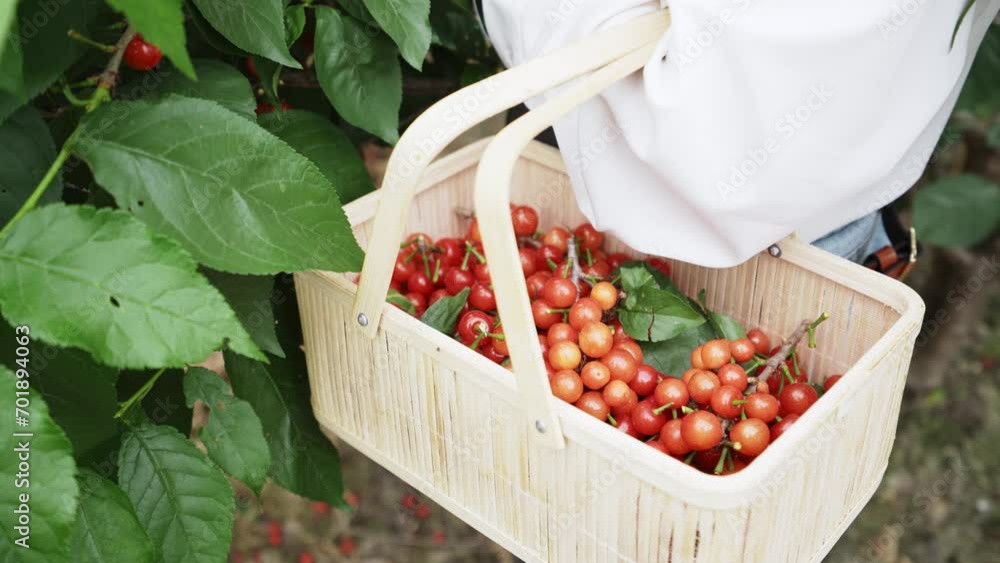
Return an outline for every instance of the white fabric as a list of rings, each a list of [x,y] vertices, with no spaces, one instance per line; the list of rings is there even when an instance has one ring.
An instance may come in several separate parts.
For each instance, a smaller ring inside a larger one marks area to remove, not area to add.
[[[948,46],[965,0],[670,0],[673,23],[643,71],[619,83],[554,126],[579,203],[596,228],[614,233],[636,250],[713,267],[734,266],[795,230],[811,241],[896,199],[918,179],[950,114],[979,43],[1000,6],[1000,0],[978,0],[959,31],[952,49]],[[610,26],[659,8],[659,0],[484,0],[485,25],[505,64],[516,65]]]

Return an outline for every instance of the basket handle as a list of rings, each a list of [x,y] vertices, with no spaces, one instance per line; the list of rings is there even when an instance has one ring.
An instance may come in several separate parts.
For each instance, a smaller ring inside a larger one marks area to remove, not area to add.
[[[533,421],[534,431],[528,433],[549,446],[558,447],[563,439],[558,419],[553,412],[552,403],[557,400],[551,394],[543,358],[536,339],[536,331],[524,276],[504,274],[521,271],[518,247],[509,211],[511,182],[514,168],[522,151],[543,130],[587,100],[644,66],[656,45],[654,41],[581,79],[563,92],[510,124],[497,135],[482,155],[476,176],[475,193],[475,210],[486,256],[491,267],[493,287],[521,398],[521,406]]]
[[[404,233],[407,217],[418,182],[423,172],[440,151],[463,132],[494,115],[543,92],[605,65],[659,38],[668,25],[668,19],[663,11],[641,17],[474,84],[446,97],[427,110],[410,125],[391,154],[382,185],[371,239],[368,246],[353,312],[360,329],[366,336],[375,337],[381,319],[393,267]]]

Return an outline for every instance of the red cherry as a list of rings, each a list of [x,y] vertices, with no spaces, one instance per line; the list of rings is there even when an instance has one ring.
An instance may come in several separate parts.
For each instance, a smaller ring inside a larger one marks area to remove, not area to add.
[[[544,245],[539,248],[536,254],[536,268],[540,271],[550,271],[549,262],[557,263],[561,261],[565,255],[565,250],[561,250],[551,245]]]
[[[630,416],[626,416],[622,418],[617,420],[617,424],[616,429],[634,438],[639,439],[641,436],[635,428]]]
[[[270,521],[267,526],[268,542],[269,546],[276,547],[282,545],[283,541],[283,527],[280,521]]]
[[[477,282],[472,286],[468,297],[468,301],[471,306],[477,309],[488,312],[492,312],[496,310],[496,299],[493,290],[486,285]]]
[[[543,289],[545,284],[552,276],[550,272],[546,271],[538,271],[527,278],[526,281],[529,296],[532,300],[537,299],[542,297]]]
[[[691,451],[691,447],[683,440],[682,433],[682,419],[674,419],[666,422],[662,428],[660,434],[660,442],[662,442],[670,455],[679,456],[686,455]]]
[[[350,506],[356,510],[360,504],[360,496],[356,492],[348,490],[344,492],[343,497],[344,501]]]
[[[663,426],[667,421],[667,417],[664,412],[656,413],[656,406],[654,402],[650,400],[645,400],[640,402],[632,409],[631,418],[633,423],[637,431],[642,434],[648,436],[659,434]]]
[[[749,338],[742,338],[732,341],[731,347],[732,355],[736,362],[743,363],[750,361],[753,357],[756,351],[755,345],[753,343]]]
[[[746,397],[745,411],[748,417],[758,419],[768,424],[775,419],[779,413],[780,405],[778,399],[771,395],[763,393],[755,392]]]
[[[701,405],[708,405],[714,392],[720,387],[720,382],[718,377],[715,373],[708,371],[702,370],[697,372],[692,376],[688,385],[689,392],[692,400]]]
[[[392,280],[401,283],[407,283],[409,278],[416,270],[416,264],[412,259],[408,260],[406,259],[409,254],[401,252],[398,256],[393,268]]]
[[[580,251],[589,250],[593,251],[598,249],[603,242],[604,236],[601,232],[597,231],[590,223],[583,223],[574,230],[574,234],[579,242]]]
[[[533,319],[537,328],[546,330],[563,319],[563,315],[558,312],[553,312],[553,307],[543,299],[537,299],[532,304],[532,309]]]
[[[419,293],[428,296],[434,291],[434,284],[431,280],[422,269],[413,272],[409,277],[406,283],[409,291]]]
[[[321,501],[315,501],[309,504],[312,512],[317,515],[325,515],[331,513],[331,508],[329,504],[325,502]]]
[[[664,445],[658,440],[652,440],[644,443],[650,447],[665,454],[669,455],[669,452],[665,445]]]
[[[432,534],[431,539],[432,543],[439,545],[443,545],[446,541],[446,534],[442,531],[436,531]]]
[[[125,49],[123,58],[125,63],[131,68],[138,71],[146,71],[150,70],[158,65],[162,58],[162,52],[158,47],[147,42],[142,38],[141,34],[136,34],[130,41]]]
[[[696,411],[689,414],[682,419],[681,431],[684,442],[690,446],[692,450],[699,451],[710,450],[719,444],[723,436],[722,424],[718,416],[707,411]]]
[[[770,340],[766,333],[759,329],[756,328],[751,330],[747,333],[747,337],[753,344],[756,350],[756,353],[765,354],[770,350]]]
[[[435,245],[440,251],[438,254],[441,259],[442,266],[451,267],[459,266],[463,260],[465,250],[464,245],[459,239],[453,238],[441,238]]]
[[[807,411],[818,399],[818,394],[814,388],[810,385],[805,383],[797,383],[786,386],[779,396],[779,400],[781,405],[781,415],[793,414],[800,415]]]
[[[734,405],[734,401],[741,401],[743,398],[742,392],[735,387],[728,385],[723,385],[715,390],[711,397],[710,404],[713,412],[723,418],[734,418],[738,417],[742,409],[741,405]]]
[[[408,300],[410,301],[414,308],[414,315],[418,317],[427,309],[427,298],[424,294],[415,292],[409,292],[403,295]]]
[[[491,279],[490,272],[488,264],[484,263],[480,263],[473,266],[473,270],[476,280],[486,283],[490,283]]]
[[[304,551],[299,554],[298,559],[298,563],[315,563],[315,559],[311,553],[307,551]]]
[[[638,365],[633,356],[626,351],[613,349],[600,359],[603,364],[608,367],[612,379],[617,380],[621,380],[628,384],[634,380],[638,371]]]
[[[579,330],[584,326],[590,322],[597,322],[601,321],[603,315],[603,311],[597,301],[588,297],[584,297],[572,305],[569,314],[569,323]]]
[[[773,443],[782,435],[799,419],[799,415],[795,414],[790,414],[790,415],[783,417],[781,421],[770,427],[770,442]]]
[[[770,431],[766,423],[760,420],[751,418],[737,422],[730,431],[730,441],[734,442],[734,448],[738,448],[739,453],[745,456],[751,457],[755,457],[761,454],[768,446],[770,442]]]
[[[437,289],[433,291],[428,299],[428,307],[432,306],[438,301],[446,297],[450,296],[449,292],[445,289]]]
[[[654,391],[654,399],[659,406],[668,404],[672,404],[671,410],[679,410],[681,407],[686,406],[690,399],[688,388],[681,380],[671,377],[667,377],[657,385]]]
[[[717,373],[721,385],[729,385],[735,387],[742,393],[748,386],[747,374],[743,368],[737,364],[727,364],[718,369]]]
[[[832,375],[827,377],[823,385],[824,391],[827,392],[844,376],[842,375]]]
[[[431,516],[431,512],[430,507],[425,504],[421,504],[415,511],[414,515],[417,519],[422,520],[426,520]]]
[[[338,549],[343,555],[347,557],[351,557],[355,552],[357,548],[356,542],[350,537],[346,537],[339,540],[338,545]]]
[[[646,364],[639,364],[635,378],[629,384],[632,390],[641,396],[647,396],[654,392],[660,380],[661,376],[653,367]]]
[[[517,236],[529,236],[534,235],[537,230],[539,221],[538,214],[534,209],[528,206],[518,206],[512,209],[511,213],[514,231]]]
[[[529,276],[535,273],[537,269],[537,253],[534,249],[528,248],[521,248],[519,251],[519,255],[522,272],[525,277]]]
[[[542,297],[555,308],[568,308],[576,302],[579,292],[577,287],[571,280],[558,277],[551,277],[545,284],[542,291]]]
[[[415,495],[411,494],[406,494],[401,498],[400,503],[403,507],[409,510],[414,510],[421,505],[420,501]]]
[[[576,407],[604,423],[610,413],[610,408],[604,400],[601,393],[597,391],[588,391],[583,393],[579,399],[574,404]]]
[[[568,248],[568,242],[571,235],[566,229],[559,227],[554,227],[544,234],[542,241],[544,245],[549,245],[554,247],[564,254]]]
[[[611,253],[607,258],[607,262],[612,269],[617,268],[623,263],[627,262],[631,260],[629,256],[623,253]]]
[[[493,323],[493,319],[485,313],[480,311],[469,311],[460,317],[457,327],[458,334],[463,343],[470,344],[483,334],[489,333]]]
[[[655,258],[648,258],[646,261],[649,265],[658,270],[665,275],[669,277],[671,274],[671,268],[670,263],[663,259],[653,257]]]
[[[464,289],[473,285],[475,279],[471,272],[457,268],[452,268],[446,272],[443,278],[445,287],[451,295],[456,295]]]

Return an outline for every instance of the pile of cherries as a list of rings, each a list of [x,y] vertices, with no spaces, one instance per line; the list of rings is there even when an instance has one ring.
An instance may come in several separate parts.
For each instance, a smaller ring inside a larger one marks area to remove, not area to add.
[[[538,213],[529,206],[511,205],[511,217],[518,240],[521,266],[532,303],[531,308],[553,395],[662,452],[709,473],[728,474],[740,471],[782,434],[820,397],[799,365],[793,348],[784,364],[766,381],[757,380],[767,358],[778,353],[780,347],[771,348],[769,336],[755,328],[743,338],[710,340],[690,351],[691,367],[680,376],[663,374],[644,362],[644,351],[616,319],[621,292],[612,272],[620,265],[633,259],[626,254],[603,252],[604,235],[585,222],[572,231],[558,226],[538,233]],[[421,232],[407,237],[395,262],[391,286],[409,301],[417,318],[436,302],[470,288],[469,296],[459,315],[454,337],[490,360],[509,367],[509,355],[476,222],[473,218],[464,238],[443,238],[435,241]],[[670,263],[653,257],[646,262],[669,277]],[[823,385],[828,390],[841,376],[830,376]]]

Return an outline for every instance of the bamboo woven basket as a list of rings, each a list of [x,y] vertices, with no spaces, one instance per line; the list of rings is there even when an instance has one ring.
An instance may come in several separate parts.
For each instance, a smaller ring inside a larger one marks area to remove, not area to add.
[[[907,370],[924,306],[908,287],[791,238],[781,242],[778,258],[764,252],[736,268],[712,269],[674,262],[674,279],[688,295],[707,288],[710,306],[773,335],[790,334],[801,320],[826,310],[831,316],[818,335],[818,348],[802,355],[809,374],[846,376],[780,439],[744,471],[724,478],[704,474],[642,444],[551,396],[517,256],[507,202],[527,203],[539,209],[542,226],[582,223],[559,152],[530,140],[536,132],[613,82],[641,67],[670,20],[662,11],[469,87],[434,106],[409,128],[392,155],[382,189],[345,207],[358,241],[368,251],[359,288],[353,276],[314,271],[295,275],[315,414],[325,432],[347,442],[527,562],[799,563],[820,561],[874,493],[884,473],[894,437]],[[455,235],[467,226],[454,209],[475,207],[514,367],[513,374],[384,302],[392,267],[404,232],[424,231],[434,237]],[[428,165],[449,142],[472,125],[508,107],[595,70],[499,134]],[[610,250],[629,250],[608,236]]]

